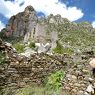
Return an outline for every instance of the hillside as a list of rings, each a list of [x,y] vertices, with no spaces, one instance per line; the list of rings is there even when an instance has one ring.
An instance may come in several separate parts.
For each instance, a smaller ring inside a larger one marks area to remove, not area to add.
[[[52,15],[52,14],[47,17],[38,17],[36,12],[32,6],[27,6],[24,11],[15,15],[10,18],[8,23],[5,28],[1,30],[0,35],[0,95],[94,95],[95,93],[95,82],[94,77],[92,74],[92,69],[89,64],[88,64],[91,58],[95,57],[95,30],[90,23],[86,22],[82,22],[78,23],[72,22],[65,18],[63,18],[59,15]]]
[[[65,18],[63,18],[59,15],[53,16],[51,13],[51,15],[47,17],[43,17],[41,18],[37,17],[36,12],[32,6],[29,6],[25,8],[24,12],[19,13],[11,17],[7,25],[6,24],[6,28],[3,29],[0,34],[2,39],[14,43],[14,42],[18,42],[22,40],[23,40],[24,43],[26,43],[30,40],[34,41],[36,43],[44,43],[42,44],[50,43],[52,48],[52,49],[56,47],[56,41],[58,41],[63,47],[63,52],[64,54],[65,50],[72,52],[83,51],[88,50],[88,51],[93,49],[94,51],[95,49],[94,45],[95,43],[95,29],[93,29],[91,24],[87,22],[81,22],[79,23],[71,22]]]

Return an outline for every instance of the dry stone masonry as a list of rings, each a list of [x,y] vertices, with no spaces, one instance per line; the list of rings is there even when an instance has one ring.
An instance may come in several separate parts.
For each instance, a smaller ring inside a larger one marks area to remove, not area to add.
[[[64,95],[64,93],[68,93],[70,95],[93,95],[90,93],[94,93],[95,81],[93,77],[92,78],[91,73],[88,62],[88,59],[84,59],[82,58],[79,62],[81,63],[75,64],[73,60],[74,57],[70,56],[66,55],[68,54],[60,55],[48,55],[43,53],[39,54],[32,54],[30,58],[23,56],[18,55],[12,48],[12,47],[7,44],[6,44],[0,40],[0,50],[3,52],[5,52],[7,57],[6,64],[2,65],[0,65],[0,87],[4,88],[5,87],[24,87],[26,85],[32,85],[30,84],[34,82],[34,83],[38,84],[38,85],[43,83],[46,76],[47,76],[51,73],[61,69],[64,70],[65,74],[65,76],[62,82],[62,89],[63,87],[62,95]]]

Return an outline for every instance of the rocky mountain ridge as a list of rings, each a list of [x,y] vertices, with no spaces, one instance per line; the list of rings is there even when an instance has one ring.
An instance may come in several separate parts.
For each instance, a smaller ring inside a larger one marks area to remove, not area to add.
[[[18,14],[11,17],[7,25],[6,26],[0,33],[2,39],[5,40],[5,39],[10,42],[16,42],[14,41],[15,39],[17,43],[18,42],[22,40],[22,42],[27,43],[31,40],[35,42],[36,43],[41,43],[43,44],[50,43],[52,49],[56,47],[56,41],[57,41],[63,46],[64,50],[69,48],[70,50],[74,52],[79,51],[84,51],[85,49],[92,50],[90,49],[95,49],[94,44],[95,44],[94,39],[95,41],[95,30],[90,23],[86,22],[74,23],[76,22],[71,22],[65,18],[63,18],[59,15],[53,16],[52,14],[47,17],[43,17],[41,18],[37,17],[36,12],[32,6],[27,6],[24,11],[25,12],[18,13]]]

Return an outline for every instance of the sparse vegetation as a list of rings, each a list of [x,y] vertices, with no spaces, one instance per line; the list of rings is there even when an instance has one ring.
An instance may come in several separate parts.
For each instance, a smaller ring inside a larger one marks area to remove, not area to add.
[[[5,27],[2,31],[1,33],[0,31],[0,38],[3,38],[1,39],[6,38],[5,36],[5,32],[7,32],[7,29]]]
[[[4,52],[3,54],[0,50],[0,65],[5,63],[6,58]]]
[[[46,90],[45,87],[34,85],[36,86],[31,86],[22,88],[15,92],[18,93],[15,95],[55,95],[55,94],[56,93],[56,95],[61,95],[58,93],[57,94],[54,90],[50,89],[52,90]]]
[[[61,82],[64,77],[64,71],[60,70],[59,71],[55,71],[57,72],[51,74],[48,78],[46,85],[46,86],[48,90],[52,89],[56,91],[59,91],[60,90],[62,86]]]
[[[16,52],[20,53],[24,52],[24,48],[25,46],[24,45],[20,43],[15,43],[17,44],[13,44],[13,47],[18,51]]]
[[[30,42],[29,46],[30,48],[35,49],[36,45],[35,47],[35,42]]]
[[[0,88],[0,95],[4,95],[4,90],[3,92],[2,88]]]
[[[54,53],[64,54],[63,53],[63,46],[58,42],[60,41],[56,41],[57,46],[55,46],[57,47],[53,49]]]
[[[16,95],[44,95],[44,87],[39,86],[35,85],[36,86],[33,86],[29,87],[31,86],[20,89],[19,90]]]

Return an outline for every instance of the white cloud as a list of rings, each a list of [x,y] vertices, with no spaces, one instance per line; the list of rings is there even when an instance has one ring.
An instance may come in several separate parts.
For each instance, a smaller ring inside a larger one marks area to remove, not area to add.
[[[7,7],[4,3],[4,1],[0,0],[0,13],[6,15],[10,12]]]
[[[6,26],[0,21],[0,32],[1,30],[2,29]]]
[[[3,0],[3,1],[0,0],[0,13],[1,13],[7,17],[9,18],[10,17],[13,15],[17,14],[19,12],[23,11],[24,9],[22,11],[22,8],[20,8],[19,3],[21,2],[17,2],[17,0],[13,3],[14,2],[6,1]]]
[[[63,3],[59,3],[58,0],[39,0],[41,1],[37,0],[15,0],[15,1],[14,3],[9,1],[2,1],[0,0],[0,5],[1,9],[0,7],[0,12],[6,16],[7,17],[9,17],[18,13],[19,12],[23,11],[24,10],[26,6],[31,5],[33,6],[36,11],[42,11],[42,12],[46,14],[44,15],[55,14],[53,15],[59,14],[63,17],[69,19],[70,21],[74,21],[79,19],[79,18],[83,17],[84,14],[83,14],[82,10],[81,10],[74,6],[75,7],[68,7],[64,4]],[[25,2],[23,6],[20,7],[19,4],[24,1]]]
[[[95,21],[93,21],[92,24],[93,28],[95,28]]]

